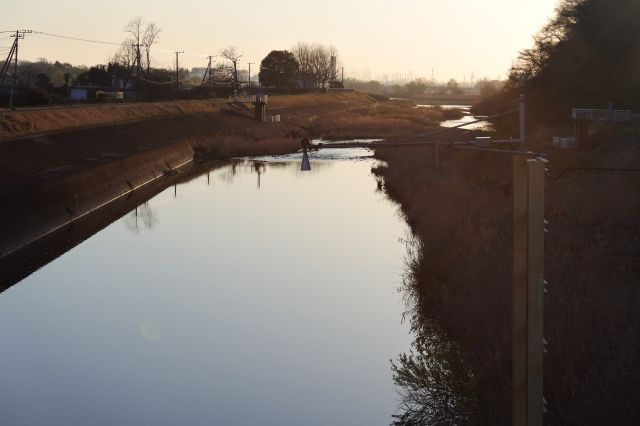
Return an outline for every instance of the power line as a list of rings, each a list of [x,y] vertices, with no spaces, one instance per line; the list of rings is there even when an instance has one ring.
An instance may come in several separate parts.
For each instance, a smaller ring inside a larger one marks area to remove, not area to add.
[[[67,39],[78,41],[88,42],[101,44],[114,45],[120,46],[121,44],[122,43],[117,43],[104,41],[94,40],[81,38],[62,35],[43,32],[37,31],[33,33],[53,37]]]
[[[47,36],[65,39],[85,42],[101,44],[119,46],[123,43],[118,43],[106,41],[82,38],[78,37],[56,34],[38,31],[34,31],[34,34],[44,35]],[[149,50],[156,52],[171,53],[176,53],[172,50],[160,49],[153,49],[153,48]],[[182,52],[185,54],[190,56],[201,57],[207,57],[208,55],[196,53]]]
[[[176,80],[173,80],[165,82],[158,82],[146,79],[142,77],[139,77],[139,80],[146,82],[151,84],[162,85],[172,84],[176,82]]]

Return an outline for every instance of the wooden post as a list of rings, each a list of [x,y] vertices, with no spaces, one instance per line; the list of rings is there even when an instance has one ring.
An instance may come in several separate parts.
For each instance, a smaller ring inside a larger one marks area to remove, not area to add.
[[[513,408],[512,421],[513,426],[527,426],[527,301],[528,287],[527,264],[528,234],[528,216],[527,212],[528,198],[528,173],[526,159],[515,154],[512,159],[513,163],[513,276],[512,299],[512,404]]]
[[[266,121],[266,103],[261,100],[261,96],[257,95],[255,104],[255,117],[257,121],[264,122]]]
[[[440,163],[439,148],[439,144],[435,144],[435,168],[438,169],[440,168]]]
[[[541,160],[529,159],[527,163],[528,173],[528,253],[527,257],[528,279],[528,304],[527,308],[528,334],[527,410],[528,426],[541,426],[543,422],[543,318],[544,280],[543,276],[544,266],[544,173],[545,165]]]

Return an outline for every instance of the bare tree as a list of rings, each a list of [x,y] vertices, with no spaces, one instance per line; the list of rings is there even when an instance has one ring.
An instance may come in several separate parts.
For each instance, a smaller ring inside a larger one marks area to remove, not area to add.
[[[141,41],[143,34],[143,28],[144,22],[140,16],[137,16],[128,21],[124,28],[126,32],[130,34],[130,38],[133,42],[137,44],[141,43]]]
[[[237,49],[233,46],[229,46],[220,52],[220,56],[231,62],[231,66],[233,74],[234,88],[238,89],[238,72],[237,67],[239,59],[242,57],[242,53],[238,53]]]
[[[300,72],[304,87],[314,86],[317,87],[325,87],[327,82],[333,77],[335,70],[332,64],[332,57],[336,57],[337,62],[337,51],[334,46],[326,47],[318,43],[310,44],[303,42],[299,42],[291,49],[300,66]]]
[[[131,41],[132,40],[128,39],[123,41],[119,49],[115,54],[113,58],[113,61],[122,65],[127,68],[134,64],[136,60],[137,56],[137,49]]]
[[[302,81],[303,87],[309,87],[311,83],[315,84],[315,80],[313,76],[312,55],[312,49],[310,45],[305,42],[298,42],[291,50],[299,64],[300,77]]]
[[[151,52],[152,46],[156,41],[161,29],[153,22],[146,23],[139,15],[129,21],[123,29],[130,35],[123,43],[119,51],[116,55],[122,62],[128,65],[132,64],[139,55],[141,60],[144,56],[144,63],[140,64],[144,73],[148,73],[152,63]]]
[[[145,63],[145,70],[147,73],[151,65],[151,49],[157,38],[161,30],[154,22],[150,22],[145,25],[144,31],[142,35],[142,43],[144,47]]]

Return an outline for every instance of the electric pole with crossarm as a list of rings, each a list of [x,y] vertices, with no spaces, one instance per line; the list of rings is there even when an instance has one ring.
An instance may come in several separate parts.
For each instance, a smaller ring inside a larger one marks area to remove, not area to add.
[[[18,74],[18,54],[19,40],[24,38],[25,34],[30,34],[33,30],[16,30],[14,34],[10,36],[14,38],[14,40],[9,53],[0,71],[0,87],[2,86],[13,61],[14,70],[13,71],[9,103],[12,108],[14,104],[14,100],[17,96]]]

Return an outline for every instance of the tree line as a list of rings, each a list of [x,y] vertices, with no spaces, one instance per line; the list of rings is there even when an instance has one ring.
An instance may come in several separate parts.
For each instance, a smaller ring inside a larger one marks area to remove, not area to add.
[[[252,86],[246,69],[241,69],[242,52],[234,46],[228,46],[218,51],[218,62],[212,62],[210,67],[169,69],[155,66],[154,52],[163,30],[155,23],[138,16],[128,21],[123,28],[126,36],[117,50],[106,63],[87,67],[58,62],[48,62],[44,57],[35,62],[21,60],[18,66],[17,91],[18,105],[39,105],[69,101],[71,88],[83,86],[124,91],[130,96],[134,92],[139,98],[148,100],[174,97],[178,95],[185,97],[209,97],[212,89],[216,95],[223,96],[237,91],[244,86]],[[259,71],[259,83],[265,87],[278,90],[311,89],[342,86],[337,77],[338,57],[336,47],[314,43],[298,42],[291,50],[274,50],[263,59]],[[0,89],[0,103],[8,100],[10,83]]]
[[[261,61],[259,77],[261,83],[265,86],[271,86],[279,89],[288,88],[324,88],[328,86],[341,88],[342,84],[338,79],[337,71],[338,67],[338,54],[335,46],[327,46],[317,43],[298,42],[291,50],[273,50]]]
[[[640,1],[634,0],[562,0],[557,7],[555,15],[534,37],[534,44],[531,48],[521,51],[509,72],[506,88],[487,102],[496,104],[508,99],[514,99],[521,93],[526,94],[531,118],[551,126],[566,123],[570,118],[570,109],[574,107],[595,108],[605,108],[610,100],[618,107],[639,110],[640,106],[640,53],[640,27],[636,22],[640,16]]]

